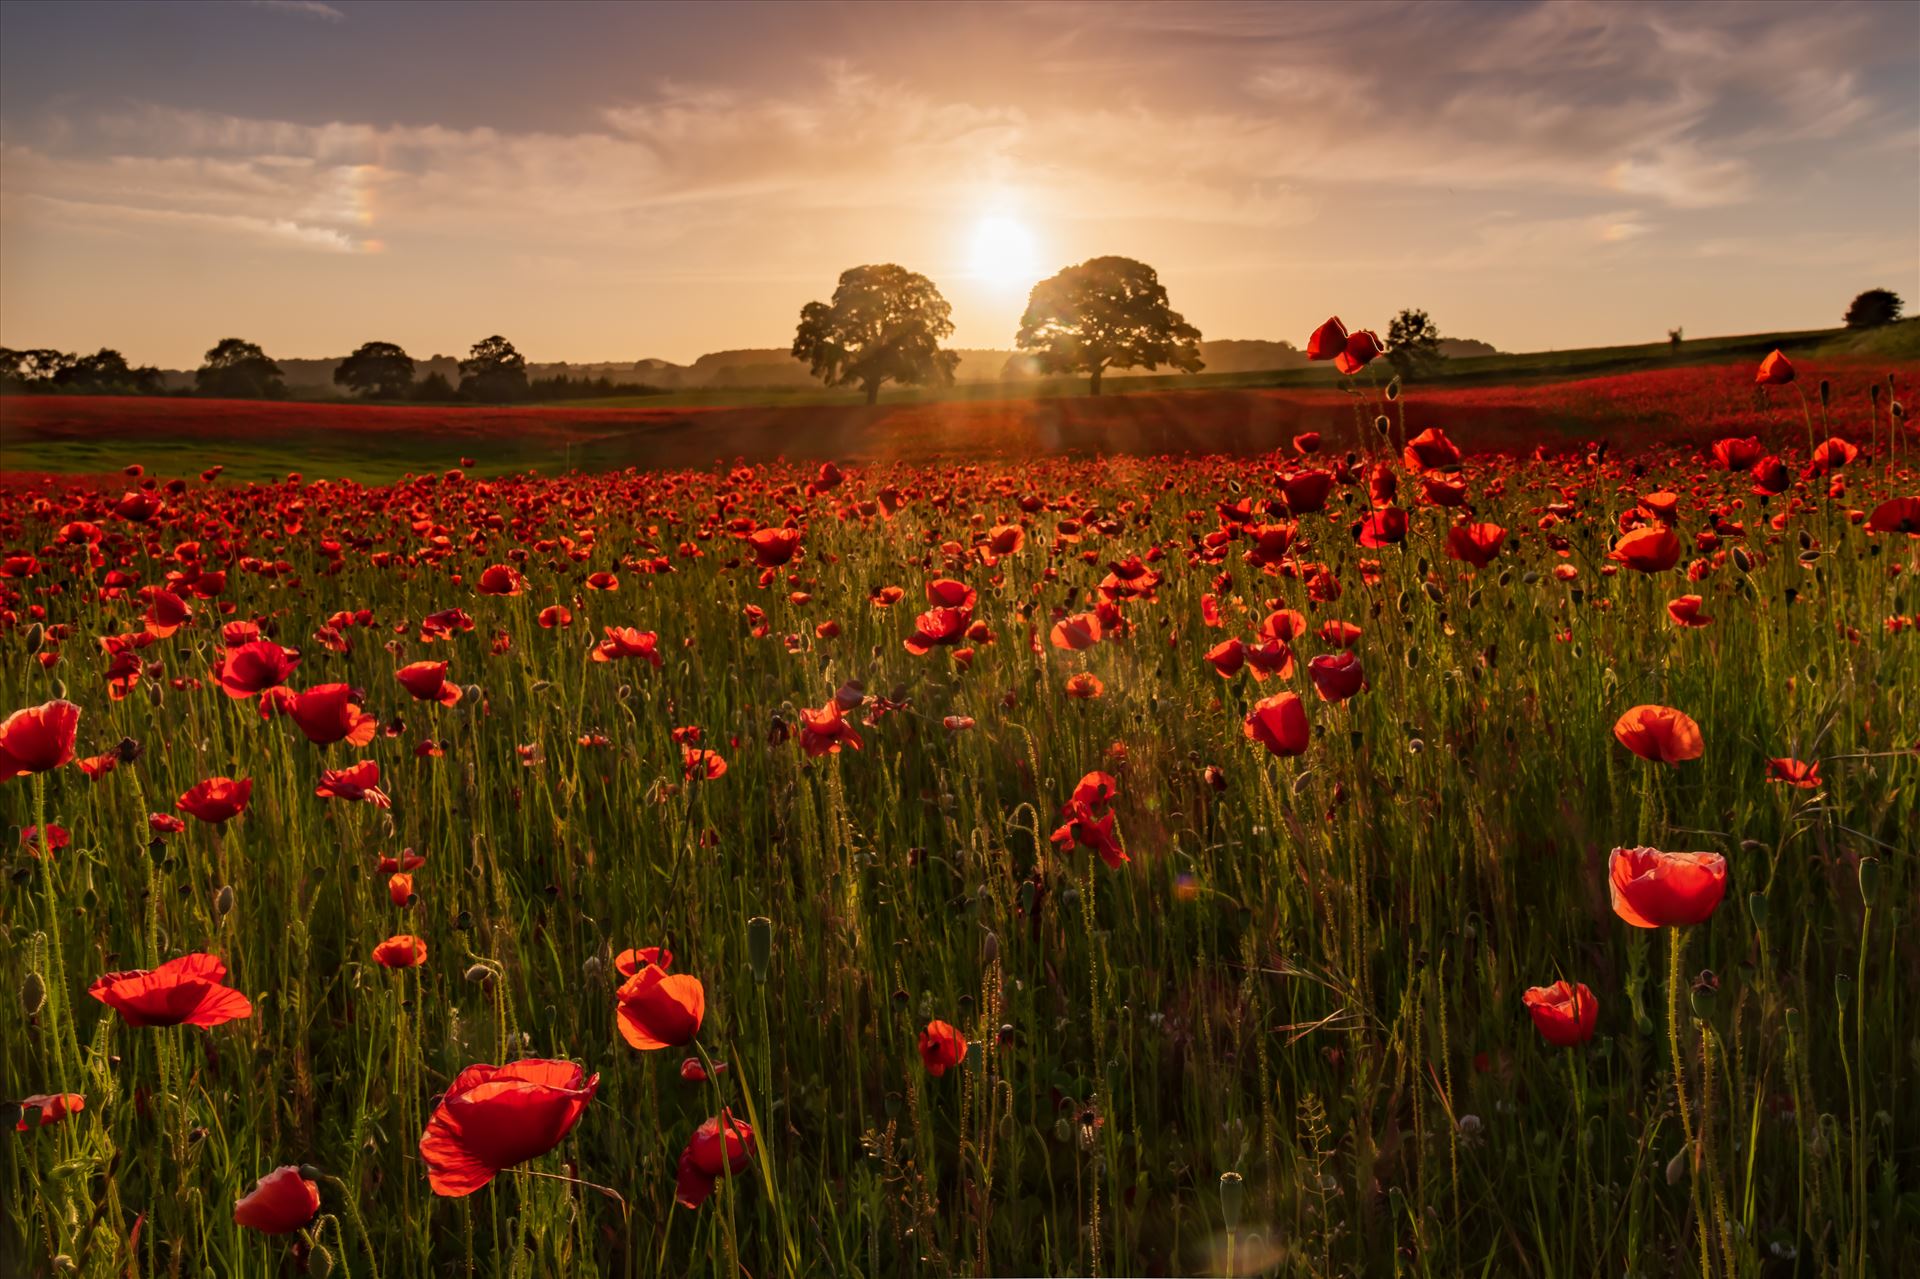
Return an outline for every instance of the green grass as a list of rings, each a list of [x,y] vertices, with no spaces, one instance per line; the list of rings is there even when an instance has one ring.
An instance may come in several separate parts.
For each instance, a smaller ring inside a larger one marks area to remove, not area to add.
[[[106,544],[148,583],[162,581],[178,541],[287,563],[275,577],[234,566],[227,598],[304,655],[293,686],[346,681],[396,737],[322,748],[200,682],[220,652],[215,608],[141,654],[162,666],[122,702],[108,698],[96,637],[138,628],[138,599],[102,597],[68,550],[20,587],[71,632],[44,668],[23,621],[0,635],[0,710],[64,695],[82,705],[81,754],[137,741],[140,757],[91,785],[74,769],[0,785],[5,821],[64,825],[75,845],[43,862],[5,841],[3,1094],[84,1091],[83,1115],[6,1140],[0,1271],[273,1276],[300,1245],[349,1276],[1087,1274],[1697,1274],[1827,1276],[1894,1275],[1920,1228],[1913,951],[1916,635],[1884,624],[1916,610],[1914,542],[1871,536],[1812,501],[1774,539],[1745,484],[1678,457],[1596,467],[1470,471],[1478,509],[1521,543],[1471,576],[1443,552],[1444,513],[1422,510],[1404,547],[1362,552],[1344,531],[1364,492],[1304,520],[1302,558],[1326,565],[1342,594],[1317,604],[1301,578],[1187,558],[1221,500],[1269,497],[1266,470],[1231,461],[1031,463],[856,474],[847,490],[808,499],[801,468],[659,479],[588,475],[478,496],[445,484],[374,504],[316,487],[298,512],[194,487],[158,536]],[[599,1094],[560,1146],[463,1201],[432,1196],[415,1148],[436,1096],[464,1066],[531,1055],[574,1059],[601,1076]],[[1270,602],[1360,624],[1369,687],[1344,706],[1319,703],[1305,679],[1222,681],[1200,654],[1265,615]],[[1755,564],[1717,563],[1702,580],[1599,572],[1624,496],[1666,484],[1681,493],[1684,531],[1736,496]],[[636,1054],[615,1031],[615,951],[664,941],[707,992],[699,1049],[731,1069],[706,1086],[679,1078],[684,1049]],[[201,949],[223,957],[255,1014],[211,1031],[126,1027],[85,993],[93,977]],[[1669,939],[1628,927],[1607,907],[1607,850],[1639,843],[1724,853],[1731,887],[1713,919]],[[1161,546],[1159,598],[1125,605],[1133,629],[1076,655],[1045,645],[1053,608],[1083,609],[1112,561]],[[697,1212],[672,1206],[676,1159],[695,1125],[726,1103],[760,1132],[757,1162]],[[969,667],[902,649],[928,578],[964,572],[990,630]],[[323,1211],[304,1242],[235,1228],[229,1207],[262,1173],[289,1162],[322,1172]],[[1122,869],[1048,841],[1074,781],[1095,768],[1115,774]],[[1648,701],[1681,708],[1702,726],[1704,758],[1671,768],[1632,757],[1611,736],[1618,715]],[[1600,1035],[1583,1049],[1548,1049],[1521,1008],[1522,990],[1564,976],[1597,992]],[[215,773],[255,780],[249,812],[151,846],[146,816]],[[810,758],[791,735],[848,677],[899,706],[857,718],[865,749]],[[1288,687],[1305,694],[1316,734],[1306,755],[1276,760],[1241,734],[1250,703]],[[726,521],[804,521],[804,557],[762,589]],[[1027,519],[1026,546],[990,568],[937,549],[1019,514],[1021,494],[1054,502]],[[321,769],[376,758],[392,811],[315,797]],[[453,709],[409,700],[391,672],[421,658],[446,659],[468,695]],[[914,1047],[929,1017],[960,1026],[973,1046],[960,1069],[932,1079]],[[608,625],[657,630],[665,666],[587,660]],[[730,769],[689,786],[670,729],[699,724]],[[375,861],[406,847],[424,855],[412,910],[395,908]],[[427,940],[429,964],[402,975],[369,964],[372,946],[401,931]],[[892,520],[839,517],[837,503],[894,482],[914,497]],[[14,509],[9,547],[47,547],[70,512]],[[1669,1015],[1669,942],[1685,979],[1711,968],[1719,994]],[[524,548],[525,595],[477,596],[471,582]],[[459,604],[478,625],[450,643],[421,643],[418,618]],[[1819,791],[1769,784],[1767,757],[1821,760]],[[1537,481],[1573,491],[1579,515],[1542,531]],[[1663,606],[1687,590],[1704,595],[1712,627],[1677,630]],[[372,609],[338,654],[312,638],[331,613]],[[749,920],[774,921],[765,980],[750,962]],[[1892,487],[1870,461],[1855,469],[1849,503]],[[1863,912],[1859,860],[1878,859],[1878,906]],[[1105,681],[1097,701],[1065,696],[1073,672]],[[548,603],[572,605],[571,631],[535,623]],[[1202,623],[1202,594],[1218,594],[1227,629]],[[618,572],[618,592],[584,590],[591,570]],[[887,583],[909,593],[893,610],[868,602]],[[636,571],[658,548],[676,572]],[[1701,1134],[1691,1177],[1682,1122]]]

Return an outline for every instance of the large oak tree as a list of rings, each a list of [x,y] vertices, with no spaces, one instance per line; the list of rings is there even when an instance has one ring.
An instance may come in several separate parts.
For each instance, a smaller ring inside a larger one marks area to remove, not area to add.
[[[791,354],[809,363],[812,373],[830,386],[857,385],[864,391],[868,405],[875,404],[881,386],[890,381],[910,385],[951,385],[960,356],[939,346],[953,331],[949,305],[929,278],[893,264],[857,266],[842,273],[831,302],[809,302],[802,310]]]
[[[1185,372],[1198,372],[1203,366],[1198,349],[1201,332],[1170,308],[1167,291],[1149,265],[1126,257],[1103,256],[1067,268],[1034,286],[1015,342],[1021,350],[1034,352],[1042,371],[1053,373],[1086,373],[1090,379],[1090,394],[1099,395],[1103,373],[1108,369],[1143,367],[1151,371],[1164,364]]]

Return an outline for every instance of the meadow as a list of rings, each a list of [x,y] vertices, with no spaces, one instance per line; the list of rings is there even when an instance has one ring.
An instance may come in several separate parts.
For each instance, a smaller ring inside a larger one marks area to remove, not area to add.
[[[0,1096],[24,1103],[7,1140],[0,1270],[35,1274],[368,1276],[1072,1274],[1894,1276],[1920,1234],[1920,947],[1912,933],[1920,752],[1920,444],[1903,412],[1913,368],[1856,358],[1659,370],[1525,386],[1156,392],[1051,410],[996,404],[848,411],[821,437],[765,409],[716,436],[704,417],[637,439],[583,414],[384,430],[201,406],[202,434],[146,420],[92,433],[72,416],[116,411],[48,399],[13,417],[0,505],[0,797],[8,877],[0,892]]]

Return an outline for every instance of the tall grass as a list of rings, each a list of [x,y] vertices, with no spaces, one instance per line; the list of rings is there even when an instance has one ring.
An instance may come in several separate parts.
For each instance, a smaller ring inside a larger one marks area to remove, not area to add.
[[[792,469],[231,488],[195,485],[138,529],[106,516],[118,492],[35,511],[30,488],[0,511],[9,549],[36,552],[0,662],[0,709],[65,695],[83,706],[83,756],[137,742],[138,758],[91,784],[75,768],[0,786],[13,825],[65,826],[74,840],[50,861],[11,840],[3,904],[7,1096],[83,1092],[85,1112],[28,1133],[6,1133],[2,1270],[83,1274],[1898,1274],[1919,1232],[1913,914],[1920,664],[1914,538],[1871,535],[1844,508],[1914,487],[1875,455],[1849,467],[1854,492],[1830,504],[1821,480],[1767,505],[1695,455],[1468,459],[1476,515],[1511,530],[1501,557],[1471,574],[1445,556],[1446,511],[1418,507],[1403,547],[1361,550],[1347,531],[1367,506],[1364,478],[1302,521],[1301,563],[1325,563],[1339,598],[1317,602],[1300,576],[1249,567],[1236,540],[1216,565],[1198,539],[1219,526],[1216,503],[1274,495],[1279,458],[879,466],[820,496]],[[165,669],[109,699],[95,637],[137,629],[141,602],[100,588],[120,555],[149,585],[177,566],[173,548],[198,539],[209,561],[255,556],[280,572],[233,566],[225,599],[303,655],[294,687],[344,680],[384,722],[405,720],[364,750],[315,746],[205,677],[220,649],[218,607],[147,650]],[[469,1063],[529,1056],[575,1059],[602,1076],[598,1097],[555,1152],[460,1201],[430,1193],[416,1146],[437,1094]],[[1362,626],[1368,687],[1348,703],[1320,704],[1298,674],[1259,687],[1200,659],[1280,605]],[[1730,893],[1711,921],[1668,941],[1626,926],[1608,908],[1607,853],[1618,844],[1723,852]],[[93,977],[191,951],[219,954],[254,1016],[213,1029],[129,1028],[86,994]],[[698,1051],[636,1054],[614,1029],[614,952],[660,943],[708,992]],[[1603,571],[1616,516],[1661,487],[1680,493],[1683,532],[1699,531],[1711,510],[1746,524],[1743,572],[1722,547],[1701,580]],[[694,1212],[674,1206],[675,1159],[723,1103],[759,1134],[754,1170]],[[1093,600],[1111,561],[1161,548],[1157,598],[1123,606],[1129,629],[1077,654],[1047,644],[1048,626]],[[269,1239],[234,1225],[231,1203],[273,1166],[312,1164],[324,1203],[305,1234]],[[963,576],[980,593],[972,665],[902,649],[929,578]],[[1125,866],[1049,840],[1059,807],[1085,771],[1113,773]],[[253,778],[252,807],[226,826],[153,840],[148,814],[211,774]],[[1678,707],[1700,723],[1705,756],[1676,768],[1622,750],[1611,728],[1640,703]],[[1585,982],[1600,1000],[1600,1034],[1589,1045],[1552,1050],[1526,1018],[1526,987]],[[1251,701],[1290,686],[1307,696],[1315,734],[1307,753],[1277,760],[1241,735]],[[865,681],[864,750],[809,758],[794,742],[801,710]],[[381,765],[392,811],[315,797],[319,772],[365,755]],[[796,518],[803,556],[763,588],[738,533]],[[468,690],[453,709],[413,702],[392,678],[398,666],[446,657]],[[587,648],[609,624],[658,632],[664,667],[590,661]],[[958,1026],[972,1048],[942,1079],[923,1069],[915,1037],[930,1017]],[[409,847],[425,857],[411,910],[393,906],[377,859]],[[729,769],[689,782],[669,734],[698,724]],[[430,961],[391,973],[370,962],[378,941],[402,931],[426,940]],[[1024,548],[989,567],[974,546],[989,524],[1024,523]],[[480,568],[526,551],[517,597],[474,592]],[[421,643],[422,615],[459,605],[477,623],[454,641]],[[62,523],[110,527],[104,565],[55,542]],[[371,609],[343,655],[313,640],[336,610]],[[1817,791],[1767,782],[1767,758],[1819,760]],[[1716,620],[1701,630],[1672,625],[1665,604],[1689,590]],[[850,505],[896,485],[909,499],[893,518]],[[749,920],[772,920],[764,979],[750,962]],[[687,1055],[729,1068],[704,1085],[683,1081]],[[1104,682],[1098,699],[1069,699],[1070,674]],[[1871,913],[1858,884],[1862,858],[1877,858]],[[571,606],[571,628],[543,629],[539,610]],[[618,591],[589,591],[589,572],[618,573]],[[1221,629],[1202,622],[1202,594],[1220,601]],[[868,595],[892,583],[907,597],[891,609]]]

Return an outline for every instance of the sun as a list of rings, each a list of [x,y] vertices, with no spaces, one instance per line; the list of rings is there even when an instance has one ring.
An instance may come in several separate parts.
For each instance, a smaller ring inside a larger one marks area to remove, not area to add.
[[[1011,217],[996,214],[983,217],[976,225],[972,239],[970,269],[976,278],[993,287],[1002,289],[1024,287],[1036,279],[1038,258],[1035,238],[1028,228]]]

